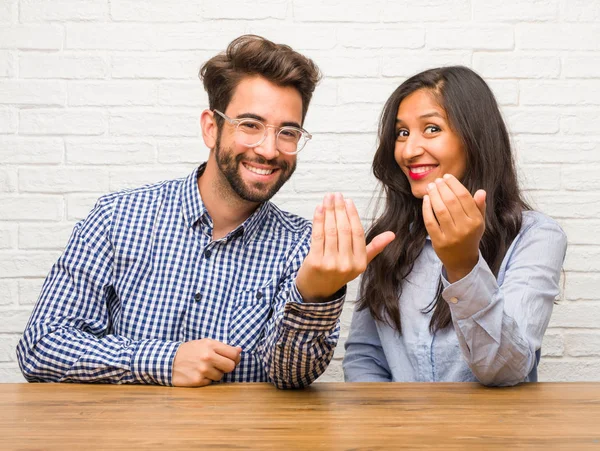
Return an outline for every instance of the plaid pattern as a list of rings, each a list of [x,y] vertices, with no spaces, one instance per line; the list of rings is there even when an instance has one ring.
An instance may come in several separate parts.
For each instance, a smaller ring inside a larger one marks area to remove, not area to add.
[[[212,241],[212,221],[201,200],[196,180],[204,170],[202,166],[185,178],[103,196],[87,218],[76,225],[65,251],[51,270],[17,350],[21,370],[28,381],[53,381],[172,384],[172,363],[179,345],[186,341],[209,338],[243,348],[241,363],[233,372],[224,376],[224,382],[271,382],[281,388],[303,387],[314,381],[327,367],[339,337],[339,322],[344,296],[330,302],[318,304],[303,303],[295,284],[295,276],[309,249],[311,228],[308,221],[280,210],[268,201],[240,226],[220,240]]]

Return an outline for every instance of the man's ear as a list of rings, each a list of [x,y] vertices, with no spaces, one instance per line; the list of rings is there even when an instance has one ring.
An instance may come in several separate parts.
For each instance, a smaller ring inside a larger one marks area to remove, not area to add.
[[[205,144],[210,150],[214,149],[216,142],[217,138],[218,130],[214,117],[214,113],[209,109],[205,109],[202,113],[200,119],[200,123],[202,131],[202,136]]]

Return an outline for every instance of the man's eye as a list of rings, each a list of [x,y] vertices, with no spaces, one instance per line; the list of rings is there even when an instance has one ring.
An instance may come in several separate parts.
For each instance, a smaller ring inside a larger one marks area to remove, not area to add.
[[[250,121],[242,121],[238,126],[248,130],[254,130],[260,127],[259,126],[257,123]]]

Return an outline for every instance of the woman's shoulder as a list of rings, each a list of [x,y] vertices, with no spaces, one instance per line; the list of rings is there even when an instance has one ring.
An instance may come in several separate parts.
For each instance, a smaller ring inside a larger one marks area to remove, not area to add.
[[[527,236],[541,238],[540,235],[546,235],[549,241],[554,241],[558,244],[562,244],[566,245],[567,237],[565,232],[556,220],[538,211],[524,211],[522,214],[522,222],[518,237],[522,238]]]

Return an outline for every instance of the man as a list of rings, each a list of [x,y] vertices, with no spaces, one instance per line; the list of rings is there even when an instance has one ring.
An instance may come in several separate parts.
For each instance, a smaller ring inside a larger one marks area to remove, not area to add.
[[[367,263],[393,239],[391,232],[367,245],[355,206],[339,194],[326,196],[315,212],[312,234],[310,223],[275,207],[269,200],[290,177],[296,166],[296,154],[312,136],[301,127],[320,72],[313,62],[289,48],[255,36],[243,36],[233,41],[225,52],[207,61],[200,71],[211,107],[200,115],[203,138],[210,151],[209,160],[184,179],[163,182],[102,197],[86,219],[78,223],[63,254],[51,270],[17,350],[21,370],[29,381],[144,383],[183,386],[205,386],[215,381],[270,382],[283,389],[310,385],[327,367],[337,341],[346,284],[363,271]]]

